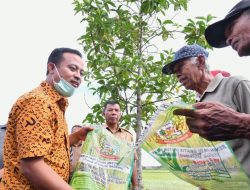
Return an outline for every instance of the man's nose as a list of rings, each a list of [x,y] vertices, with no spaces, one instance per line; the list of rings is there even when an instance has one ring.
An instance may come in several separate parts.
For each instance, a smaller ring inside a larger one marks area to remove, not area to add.
[[[118,113],[118,111],[116,110],[112,110],[112,115],[117,115]]]
[[[81,82],[82,76],[81,78],[81,73],[79,72],[75,72],[74,76],[75,78],[76,80],[77,78],[77,81]]]

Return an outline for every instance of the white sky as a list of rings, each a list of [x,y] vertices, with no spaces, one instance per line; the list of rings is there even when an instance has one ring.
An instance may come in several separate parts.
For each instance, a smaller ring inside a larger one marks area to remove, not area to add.
[[[0,21],[1,25],[0,46],[1,57],[0,86],[2,89],[0,95],[0,124],[6,123],[9,111],[17,98],[22,94],[34,88],[39,85],[41,81],[45,79],[46,67],[47,58],[52,50],[57,47],[69,47],[77,49],[82,52],[82,47],[75,41],[84,33],[84,26],[80,22],[81,18],[80,15],[74,15],[73,5],[67,0],[45,0],[41,1],[35,0],[14,1],[6,0],[0,0]],[[228,71],[233,75],[242,75],[248,78],[250,65],[245,62],[249,62],[249,57],[243,58],[239,58],[236,52],[229,48],[217,49],[210,53],[209,60],[211,69],[220,69]],[[178,16],[181,22],[182,18],[192,18],[196,16],[205,16],[209,13],[218,17],[216,20],[223,18],[228,11],[239,1],[237,0],[191,0],[188,12]],[[69,99],[70,105],[66,116],[70,127],[75,124],[80,124],[89,110],[84,101],[84,93],[78,93]],[[94,104],[96,100],[84,87],[86,101],[90,106]],[[176,40],[173,45],[173,49],[178,49],[186,43],[181,40]],[[147,157],[147,163],[153,163]]]

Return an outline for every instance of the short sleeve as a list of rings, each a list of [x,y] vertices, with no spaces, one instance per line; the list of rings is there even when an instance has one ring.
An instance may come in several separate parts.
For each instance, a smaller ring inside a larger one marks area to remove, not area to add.
[[[20,106],[22,109],[20,112],[16,122],[16,138],[18,146],[18,151],[19,159],[26,158],[44,156],[48,154],[52,145],[53,131],[51,127],[51,115],[49,107],[45,100],[37,98],[30,98],[30,99],[23,101]]]
[[[239,82],[235,90],[234,97],[234,101],[237,106],[237,111],[245,113],[250,113],[250,81],[246,80],[243,80]]]

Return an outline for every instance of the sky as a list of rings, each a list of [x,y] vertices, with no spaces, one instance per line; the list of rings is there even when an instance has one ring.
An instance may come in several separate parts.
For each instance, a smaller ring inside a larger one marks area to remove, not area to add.
[[[1,57],[0,86],[2,89],[0,95],[0,124],[6,123],[9,112],[13,104],[20,95],[38,86],[42,80],[46,79],[46,65],[48,56],[53,49],[59,47],[68,47],[77,49],[84,54],[82,46],[77,42],[77,38],[81,36],[84,32],[85,28],[81,22],[81,17],[78,13],[76,16],[73,8],[72,1],[66,0],[45,0],[41,1],[35,0],[14,1],[6,0],[0,0],[0,21],[1,25],[0,46]],[[239,58],[237,54],[229,47],[210,51],[209,62],[211,70],[216,69],[226,70],[233,75],[240,75],[249,78],[249,72],[250,64],[246,63],[250,61],[250,57]],[[176,16],[182,23],[184,18],[193,18],[196,16],[205,16],[209,13],[217,17],[214,21],[223,18],[226,14],[239,0],[190,0],[188,12],[184,12]],[[81,124],[85,116],[90,110],[87,106],[92,106],[97,100],[87,89],[84,83],[82,87],[73,97],[69,98],[70,105],[66,113],[66,118],[68,122],[69,128],[76,124]],[[171,43],[172,49],[178,49],[186,43],[178,39]],[[153,161],[147,158],[148,163],[153,163]],[[87,105],[84,100],[89,103]]]

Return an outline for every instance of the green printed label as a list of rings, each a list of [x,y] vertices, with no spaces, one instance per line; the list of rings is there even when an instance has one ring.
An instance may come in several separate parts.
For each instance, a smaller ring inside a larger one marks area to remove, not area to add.
[[[92,131],[88,135],[81,151],[81,155],[74,172],[70,183],[72,187],[76,190],[124,190],[128,189],[129,182],[131,181],[132,170],[133,160],[134,158],[133,145],[129,143],[117,138],[110,133],[104,128],[100,127]]]
[[[240,165],[235,156],[226,142],[210,142],[196,134],[192,134],[189,129],[183,116],[177,116],[173,115],[173,110],[180,108],[191,108],[191,106],[182,104],[177,104],[173,102],[168,103],[164,103],[159,109],[154,117],[150,121],[150,125],[148,128],[149,132],[143,134],[149,134],[144,137],[144,142],[141,147],[150,154],[164,166],[166,166],[173,173],[180,178],[194,185],[205,188],[205,189],[214,190],[220,189],[221,190],[250,190],[250,183],[248,178],[244,171],[242,170]]]

